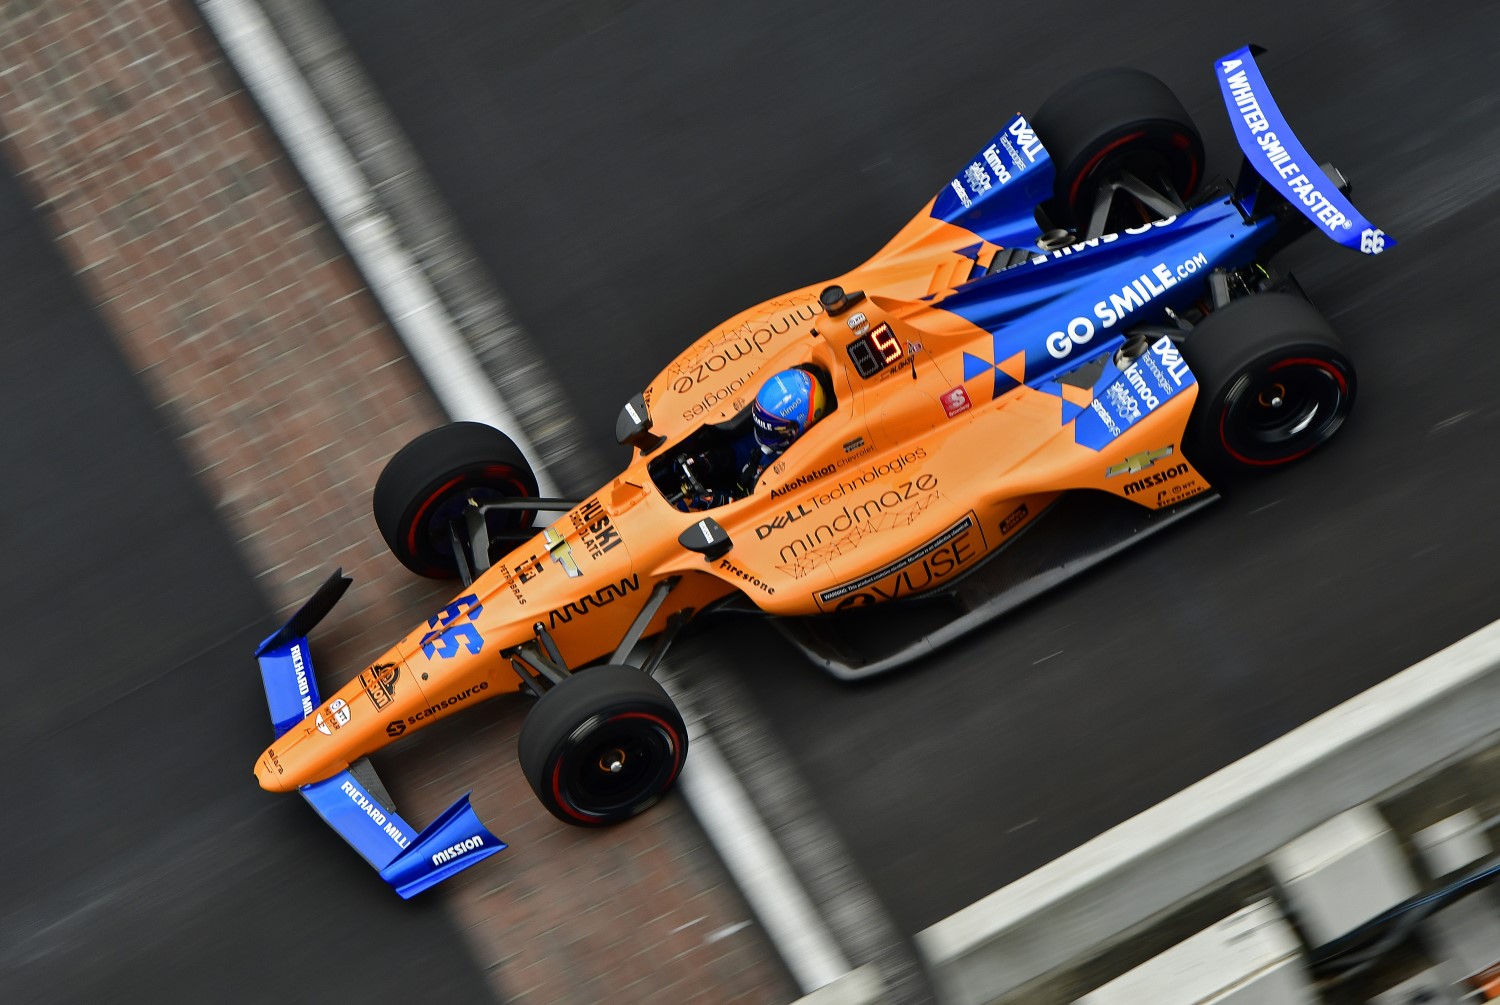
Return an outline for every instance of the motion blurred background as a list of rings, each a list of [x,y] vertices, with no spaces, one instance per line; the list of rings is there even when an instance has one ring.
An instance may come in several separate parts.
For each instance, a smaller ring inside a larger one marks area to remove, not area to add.
[[[1097,65],[1138,65],[1171,84],[1200,125],[1216,173],[1234,173],[1238,160],[1210,68],[1215,56],[1256,41],[1268,81],[1305,144],[1350,175],[1359,208],[1402,243],[1370,261],[1309,238],[1284,258],[1348,344],[1361,372],[1359,411],[1334,445],[1304,465],[1241,485],[1209,513],[909,671],[853,688],[818,673],[764,625],[738,622],[691,641],[695,688],[742,699],[770,756],[800,780],[904,945],[912,934],[1495,618],[1500,544],[1492,530],[1499,365],[1484,245],[1500,211],[1500,93],[1489,70],[1500,17],[1495,4],[1160,5],[893,3],[698,5],[670,0],[540,3],[247,0],[290,43],[346,133],[378,101],[395,130],[353,137],[377,195],[421,185],[441,236],[417,249],[511,312],[502,340],[479,313],[456,314],[492,360],[535,352],[576,452],[564,489],[585,492],[626,460],[609,436],[617,409],[695,336],[742,307],[854,266],[896,230],[1011,113],[1033,111],[1060,82]],[[3,736],[11,883],[0,914],[0,996],[8,1000],[488,997],[509,1001],[789,1001],[797,992],[680,800],[610,833],[573,833],[535,808],[512,758],[520,704],[499,702],[422,734],[389,758],[391,789],[421,820],[473,784],[477,808],[514,847],[436,895],[400,905],[299,803],[259,792],[249,767],[269,736],[251,649],[336,564],[355,575],[356,589],[314,641],[320,674],[341,683],[439,597],[379,549],[367,497],[383,459],[443,415],[213,34],[188,0],[11,0],[0,5],[0,373],[5,376],[1,536],[11,573],[0,581],[9,717]],[[761,810],[783,834],[800,806],[761,797]],[[386,159],[403,136],[420,175]]]

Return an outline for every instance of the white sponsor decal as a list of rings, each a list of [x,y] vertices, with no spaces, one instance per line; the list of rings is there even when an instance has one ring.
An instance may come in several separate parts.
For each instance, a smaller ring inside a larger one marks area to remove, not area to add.
[[[431,861],[434,866],[440,865],[469,852],[484,846],[484,842],[481,836],[476,835],[453,845],[436,853],[431,856]]]
[[[382,827],[385,833],[400,847],[404,849],[410,841],[373,800],[369,799],[362,791],[348,779],[341,783],[341,791],[345,794],[376,824]]]
[[[291,649],[291,656],[304,717],[312,713],[313,707],[310,692],[310,686],[300,645],[294,645]]]
[[[992,185],[992,180],[982,164],[975,160],[965,171],[964,177],[970,188],[977,197],[987,191]]]
[[[1133,363],[1123,372],[1128,381],[1140,397],[1148,412],[1155,409],[1161,404],[1140,372],[1139,363]]]
[[[1169,336],[1163,336],[1151,347],[1153,353],[1160,357],[1162,364],[1178,388],[1183,386],[1184,380],[1190,372],[1178,349]]]
[[[334,699],[326,710],[329,718],[325,721],[324,712],[320,711],[316,718],[317,729],[325,735],[331,735],[331,730],[339,728],[348,723],[350,719],[350,713],[347,703],[342,699]]]
[[[1099,400],[1096,399],[1091,402],[1091,407],[1105,425],[1112,437],[1119,437],[1123,432]]]
[[[1290,153],[1270,128],[1270,122],[1259,105],[1253,86],[1238,59],[1222,63],[1224,73],[1240,70],[1225,78],[1236,106],[1246,126],[1255,137],[1270,166],[1286,183],[1290,189],[1329,230],[1353,228],[1353,220],[1334,206],[1327,196],[1320,192],[1291,158]]]
[[[1053,332],[1046,337],[1046,349],[1055,359],[1066,359],[1075,348],[1091,341],[1097,333],[1108,330],[1177,284],[1181,280],[1207,266],[1206,253],[1198,252],[1174,268],[1164,263],[1159,263],[1093,306],[1092,317],[1086,315],[1073,318],[1060,330]]]
[[[1029,163],[1034,163],[1043,152],[1042,144],[1038,141],[1032,128],[1024,117],[1018,117],[1009,127],[1008,131],[1016,138],[1016,142]]]
[[[960,180],[955,179],[950,182],[950,186],[957,195],[963,207],[966,209],[972,208],[972,201]]]
[[[1131,393],[1118,382],[1114,382],[1106,390],[1106,398],[1123,418],[1132,423],[1140,419],[1142,415],[1139,404]]]
[[[999,184],[1003,185],[1009,182],[1012,177],[1010,172],[999,155],[997,144],[992,143],[983,152],[984,159],[994,173]]]

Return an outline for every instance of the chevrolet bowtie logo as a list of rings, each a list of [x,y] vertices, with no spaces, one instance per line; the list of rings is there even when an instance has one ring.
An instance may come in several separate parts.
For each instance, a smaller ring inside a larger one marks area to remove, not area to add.
[[[570,578],[578,577],[583,574],[573,555],[571,545],[567,540],[564,535],[551,526],[544,531],[544,540],[546,548],[551,556],[552,560],[561,566]]]
[[[1169,446],[1141,452],[1127,457],[1119,464],[1109,467],[1106,472],[1107,478],[1122,474],[1134,474],[1149,468],[1157,461],[1174,454],[1174,446]]]

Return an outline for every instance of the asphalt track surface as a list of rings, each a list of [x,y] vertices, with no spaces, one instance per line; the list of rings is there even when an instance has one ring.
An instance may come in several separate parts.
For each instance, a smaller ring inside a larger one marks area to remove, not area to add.
[[[1500,11],[1494,4],[1161,4],[767,3],[706,6],[678,0],[503,6],[476,0],[329,0],[329,7],[420,153],[519,319],[550,352],[580,420],[607,444],[618,406],[692,339],[741,307],[851,267],[874,250],[954,174],[1012,110],[1033,111],[1057,83],[1083,68],[1126,63],[1153,71],[1176,89],[1202,128],[1215,171],[1230,174],[1239,162],[1210,68],[1214,58],[1252,40],[1270,49],[1260,65],[1303,143],[1350,174],[1358,207],[1402,244],[1372,261],[1310,236],[1283,257],[1350,345],[1361,376],[1357,415],[1330,449],[1294,469],[1240,484],[1206,514],[913,669],[858,687],[823,677],[763,625],[734,624],[713,638],[722,672],[749,688],[904,932],[924,927],[1500,615],[1500,535],[1495,534],[1500,363],[1490,245],[1500,217],[1500,93],[1491,69]]]
[[[6,880],[0,911],[0,1001],[99,1001],[434,1000],[487,1001],[492,994],[439,900],[402,904],[352,855],[298,853],[321,844],[327,829],[299,800],[266,798],[250,779],[251,763],[270,735],[252,649],[275,625],[229,536],[177,451],[169,417],[154,410],[55,252],[10,172],[0,163],[0,368],[6,391],[0,402],[0,464],[7,486],[0,514],[0,548],[9,566],[0,588],[7,653],[0,675],[7,699],[0,760],[5,766]]]

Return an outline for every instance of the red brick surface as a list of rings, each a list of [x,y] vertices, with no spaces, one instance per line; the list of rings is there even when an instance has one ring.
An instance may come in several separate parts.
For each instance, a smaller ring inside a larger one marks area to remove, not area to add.
[[[446,590],[407,575],[383,549],[369,514],[368,497],[382,462],[407,440],[443,419],[420,377],[191,5],[182,0],[0,0],[0,122],[5,156],[49,218],[59,245],[182,442],[183,449],[274,607],[289,612],[335,564],[345,567],[357,584],[314,641],[321,673],[340,684],[434,606]],[[388,761],[387,781],[414,821],[427,820],[472,783],[478,812],[514,847],[459,878],[442,892],[503,999],[529,1002],[784,1002],[793,994],[754,925],[724,934],[749,916],[678,799],[609,832],[584,832],[558,823],[539,808],[515,763],[513,746],[526,706],[505,698],[420,734]],[[331,840],[326,854],[346,854]]]

